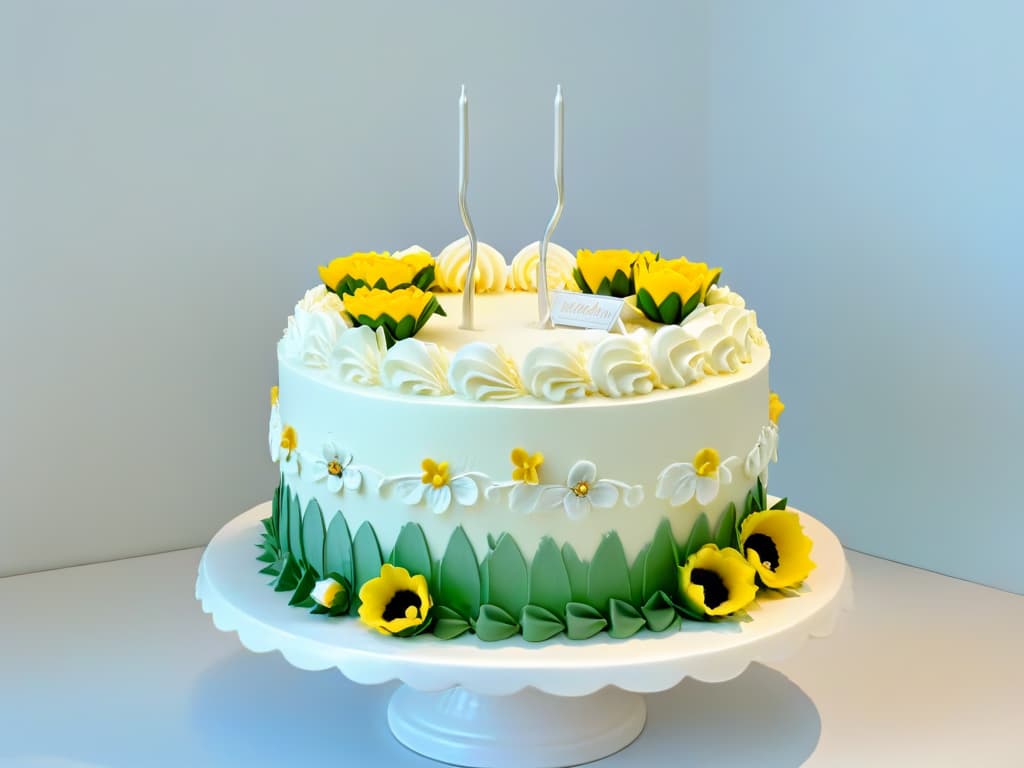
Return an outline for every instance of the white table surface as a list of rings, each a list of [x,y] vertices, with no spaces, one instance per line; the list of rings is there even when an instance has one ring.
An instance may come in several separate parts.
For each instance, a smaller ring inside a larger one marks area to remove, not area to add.
[[[376,766],[380,768],[439,765],[406,750],[389,736],[384,707],[395,684],[359,687],[336,673],[293,670],[278,654],[257,655],[244,650],[233,635],[218,632],[192,596],[200,549],[0,579],[0,767],[67,768],[162,766]],[[810,641],[801,652],[772,668],[756,665],[734,680],[714,685],[687,680],[672,690],[649,696],[647,729],[630,748],[595,764],[602,766],[917,766],[1024,766],[1024,598],[849,551],[857,603],[830,638]]]

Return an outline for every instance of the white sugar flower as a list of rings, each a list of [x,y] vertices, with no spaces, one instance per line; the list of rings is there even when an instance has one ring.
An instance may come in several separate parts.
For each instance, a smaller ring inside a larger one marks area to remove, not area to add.
[[[453,503],[465,507],[475,504],[480,495],[480,488],[477,481],[484,477],[478,473],[451,474],[448,462],[437,462],[427,457],[420,465],[423,471],[421,475],[404,476],[382,481],[382,490],[393,486],[402,502],[411,506],[425,503],[434,514],[441,514],[447,511]]]
[[[767,482],[767,471],[770,462],[778,460],[777,450],[779,433],[776,424],[769,424],[762,427],[760,434],[755,445],[747,455],[744,466],[747,477],[751,480],[761,477],[762,482]]]
[[[333,441],[328,440],[322,447],[322,457],[315,458],[312,462],[312,480],[319,481],[326,479],[328,490],[333,493],[340,493],[344,490],[356,491],[360,488],[362,481],[362,475],[359,469],[351,465],[353,458],[351,453],[338,447]]]
[[[708,505],[718,496],[721,485],[731,483],[733,470],[740,460],[736,457],[730,457],[724,461],[720,460],[718,452],[712,448],[704,448],[697,452],[692,463],[674,463],[665,468],[659,475],[657,480],[656,497],[668,500],[672,506],[681,506],[695,497],[700,505]]]
[[[278,402],[278,386],[271,387],[270,395],[271,405],[268,436],[269,448],[272,461],[277,462],[280,457],[280,445],[282,426]]]
[[[619,489],[616,484],[605,480],[598,480],[596,466],[593,462],[582,460],[575,463],[569,472],[565,486],[548,486],[543,489],[541,500],[542,506],[553,507],[562,506],[569,518],[575,520],[583,518],[590,513],[593,507],[604,508],[611,508],[617,503],[619,496]]]
[[[298,475],[300,471],[300,466],[299,453],[297,449],[297,433],[293,426],[287,425],[281,430],[279,442],[279,459],[282,472],[289,475]]]

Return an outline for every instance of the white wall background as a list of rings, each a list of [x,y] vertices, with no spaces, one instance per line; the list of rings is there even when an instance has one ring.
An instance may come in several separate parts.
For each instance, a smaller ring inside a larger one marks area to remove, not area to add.
[[[789,405],[773,488],[824,519],[854,548],[1024,593],[1016,552],[1024,536],[1018,477],[1024,416],[1020,400],[1024,222],[1021,6],[1010,2],[774,2],[433,4],[53,2],[0,4],[0,316],[5,439],[0,440],[0,575],[201,544],[228,518],[269,496],[275,477],[265,451],[266,396],[275,376],[273,345],[296,298],[316,280],[315,265],[350,250],[422,244],[436,250],[462,231],[454,201],[457,85],[466,81],[473,105],[471,208],[478,232],[508,255],[541,235],[551,208],[550,105],[556,81],[566,86],[568,205],[557,236],[568,247],[634,246],[713,260],[757,309],[774,347],[773,382]]]
[[[472,105],[471,207],[477,232],[509,255],[542,234],[554,202],[551,168],[551,107],[556,81],[564,84],[567,103],[567,207],[558,238],[572,248],[618,244],[692,254],[705,251],[705,113],[707,14],[698,4],[649,11],[612,3],[421,3],[105,2],[0,3],[0,221],[3,420],[0,424],[0,575],[202,544],[230,517],[270,496],[276,474],[266,455],[267,392],[276,379],[274,344],[296,299],[318,280],[315,265],[352,250],[395,248],[418,242],[436,251],[463,232],[456,205],[457,101],[460,83],[466,82]]]

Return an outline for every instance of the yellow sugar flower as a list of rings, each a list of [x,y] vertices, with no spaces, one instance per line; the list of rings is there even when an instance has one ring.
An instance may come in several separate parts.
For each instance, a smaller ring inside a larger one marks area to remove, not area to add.
[[[332,260],[326,267],[320,265],[319,270],[321,278],[328,289],[343,296],[352,293],[358,288],[363,286],[391,290],[413,285],[419,272],[424,270],[430,265],[421,263],[420,254],[416,254],[410,259],[394,259],[387,253],[368,252],[352,254]],[[423,254],[429,261],[433,263],[428,254]]]
[[[769,398],[769,415],[770,421],[774,424],[778,424],[778,419],[785,409],[785,405],[781,400],[778,394],[774,392],[771,392]]]
[[[803,531],[798,515],[793,511],[782,509],[771,509],[753,513],[745,518],[740,526],[739,539],[740,549],[766,587],[783,588],[797,585],[805,579],[817,565],[809,557],[813,544]]]
[[[524,449],[516,447],[511,453],[511,461],[514,466],[512,477],[513,481],[525,483],[529,485],[536,485],[540,482],[538,470],[544,460],[543,454],[539,452],[531,455]]]
[[[586,293],[608,295],[623,297],[631,295],[634,291],[634,272],[638,265],[644,265],[657,261],[658,255],[649,251],[635,252],[627,250],[578,250],[577,255],[576,268],[573,274],[581,290]]]
[[[281,431],[279,447],[275,460],[279,460],[281,471],[286,474],[293,475],[297,475],[300,470],[299,454],[297,450],[298,441],[297,438],[297,433],[294,427],[290,425],[285,425]]]
[[[639,266],[636,272],[635,285],[637,293],[637,306],[652,321],[668,324],[678,324],[689,315],[706,296],[710,286],[716,282],[721,272],[720,268],[710,269],[706,264],[690,262],[684,258],[674,260],[653,262]]]
[[[421,463],[421,467],[423,471],[422,478],[422,483],[437,488],[448,485],[450,481],[449,465],[447,461],[438,463],[429,458],[425,458]]]
[[[690,610],[700,615],[713,616],[725,616],[746,608],[756,597],[755,570],[737,550],[731,548],[719,549],[714,543],[709,543],[690,556],[679,570],[683,601]]]
[[[366,582],[359,591],[360,605],[359,616],[364,623],[384,634],[406,636],[416,633],[426,628],[428,615],[432,607],[432,600],[428,590],[427,580],[422,574],[412,575],[404,568],[385,563],[381,567],[380,575]]]
[[[287,425],[282,429],[280,445],[281,449],[289,453],[295,451],[297,447],[297,434],[295,429],[292,425]]]
[[[696,474],[701,477],[717,477],[720,461],[720,456],[717,450],[713,448],[704,448],[697,452],[694,459],[694,465]]]
[[[413,286],[396,290],[390,290],[362,287],[358,288],[344,299],[345,309],[356,326],[365,325],[373,329],[382,328],[388,348],[397,341],[414,336],[434,313],[445,314],[434,295]]]
[[[279,401],[279,387],[275,385],[276,386],[271,387],[270,394],[270,400],[271,406],[277,406]]]

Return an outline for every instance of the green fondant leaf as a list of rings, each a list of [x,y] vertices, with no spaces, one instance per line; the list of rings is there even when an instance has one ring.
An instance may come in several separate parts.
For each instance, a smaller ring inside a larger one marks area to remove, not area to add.
[[[424,291],[428,290],[435,280],[435,269],[434,265],[430,264],[418,271],[414,276],[412,280],[412,285]]]
[[[673,624],[677,614],[675,606],[665,593],[660,591],[653,594],[644,604],[641,611],[645,618],[649,629],[654,632],[660,632],[665,630]]]
[[[572,545],[567,542],[562,546],[562,559],[569,578],[572,602],[586,603],[588,599],[587,584],[588,584],[589,564],[579,558]]]
[[[303,572],[299,581],[289,602],[290,606],[298,606],[310,599],[310,595],[319,575],[311,568],[307,568]]]
[[[488,546],[490,550],[494,550],[496,546],[496,541],[493,535],[489,532],[487,534],[487,538]]]
[[[611,282],[610,289],[611,295],[619,297],[625,297],[633,294],[632,282],[629,275],[621,270],[616,270]]]
[[[609,635],[616,638],[623,638],[630,637],[646,625],[646,620],[640,612],[630,604],[620,600],[612,599],[609,604],[610,622]]]
[[[395,327],[394,335],[396,339],[403,339],[412,336],[416,326],[416,318],[413,318],[410,314],[400,320]]]
[[[274,581],[274,590],[278,592],[285,592],[294,590],[297,586],[302,575],[302,570],[300,566],[293,556],[289,554],[285,559],[278,575]]]
[[[411,522],[404,525],[400,531],[391,554],[390,562],[394,565],[404,568],[412,575],[424,575],[429,585],[432,575],[432,561],[426,540],[421,527],[417,524]]]
[[[630,600],[630,585],[629,570],[622,545],[617,533],[613,531],[604,535],[589,568],[588,587],[588,602],[607,616],[609,600],[616,599],[626,601]]]
[[[766,489],[760,478],[758,478],[756,486],[756,495],[757,511],[762,511],[766,509],[767,505],[767,500]]]
[[[604,295],[609,296],[613,295],[612,288],[612,284],[608,277],[603,277],[600,282],[595,292],[598,295]]]
[[[316,499],[312,499],[307,505],[302,522],[302,533],[303,549],[306,563],[320,575],[324,573],[324,549],[326,534],[321,509]]]
[[[279,533],[281,529],[281,500],[283,481],[283,476],[279,480],[278,485],[276,486],[272,500],[272,511],[271,516],[275,533],[280,541]]]
[[[444,606],[437,606],[433,609],[434,619],[432,630],[434,635],[443,640],[453,639],[467,632],[470,628],[469,622],[464,618],[454,611]]]
[[[701,299],[701,291],[699,290],[685,302],[679,312],[679,318],[678,322],[680,323],[694,311],[699,304]]]
[[[274,563],[278,561],[278,556],[274,552],[269,550],[266,550],[257,557],[258,562],[270,563]]]
[[[471,544],[463,528],[459,525],[453,533],[441,562],[439,602],[452,608],[465,617],[475,619],[479,612],[481,587],[478,562]]]
[[[733,546],[736,542],[736,513],[735,504],[730,502],[719,519],[714,538],[714,541],[720,549]]]
[[[328,577],[333,579],[341,585],[342,591],[335,599],[333,605],[325,611],[332,617],[341,616],[347,614],[351,606],[353,596],[351,583],[343,574],[333,571],[328,573]]]
[[[712,541],[712,536],[709,523],[706,515],[702,512],[698,517],[691,531],[682,555],[680,559],[682,563],[703,546]]]
[[[500,607],[492,604],[484,604],[480,606],[479,613],[475,626],[476,635],[482,640],[489,642],[506,639],[518,633],[519,626],[515,619]]]
[[[669,520],[663,518],[656,531],[645,560],[642,602],[648,601],[660,590],[672,596],[678,592],[678,575],[679,555]]]
[[[291,529],[290,514],[291,516],[290,493],[282,478],[282,484],[280,488],[278,537],[279,547],[283,553],[287,553],[291,551],[289,535]]]
[[[487,602],[502,609],[511,616],[518,616],[528,601],[529,591],[529,580],[526,562],[517,544],[508,534],[502,533],[497,542],[497,545],[487,558],[488,583]]]
[[[490,576],[489,563],[491,554],[489,551],[484,557],[480,564],[481,596],[481,603],[485,603],[490,602],[489,596],[490,594]]]
[[[325,571],[330,572],[336,572],[346,579],[350,585],[355,583],[352,542],[348,526],[343,514],[339,511],[331,521],[327,531],[325,546]]]
[[[297,561],[304,562],[305,559],[302,548],[302,540],[301,525],[302,521],[301,508],[301,503],[297,495],[293,495],[289,503],[289,524],[290,528],[288,537],[290,546],[290,551],[294,556]]]
[[[607,621],[601,613],[591,606],[581,603],[571,602],[566,607],[566,625],[568,637],[573,640],[583,640],[595,635],[607,626]]]
[[[682,318],[681,312],[683,303],[681,297],[675,293],[669,293],[658,307],[658,314],[661,322],[667,324],[675,324],[680,322]]]
[[[354,566],[353,599],[350,611],[354,613],[358,609],[360,602],[358,595],[363,585],[369,580],[380,576],[382,561],[379,543],[374,530],[368,521],[364,521],[357,531],[353,541],[353,558]]]
[[[653,298],[646,289],[642,288],[638,292],[636,298],[637,306],[647,318],[655,322],[662,322],[658,308]]]
[[[559,634],[565,629],[565,625],[560,617],[543,607],[536,605],[526,605],[523,610],[520,619],[522,635],[527,642],[541,642],[549,639]]]
[[[529,580],[529,604],[540,607],[559,617],[564,617],[566,604],[574,600],[570,578],[564,561],[564,557],[551,537],[543,537],[534,556],[530,569]],[[584,566],[583,571],[581,593],[585,596],[586,570]],[[567,543],[566,546],[577,563],[580,561]]]
[[[276,577],[280,575],[286,564],[286,557],[282,555],[274,562],[259,570],[259,573]]]
[[[643,591],[643,582],[646,559],[650,548],[650,544],[646,544],[641,550],[630,569],[630,600],[632,604],[637,606],[642,605],[643,601],[642,593]]]
[[[737,525],[754,511],[756,505],[756,501],[754,491],[750,491],[745,498],[744,503],[743,512],[737,521]]]
[[[774,504],[769,507],[769,509],[774,510],[783,510],[787,509],[788,497],[783,497]]]
[[[578,267],[574,267],[572,274],[575,281],[581,292],[591,294],[593,293],[592,289],[588,286],[581,273]]]

